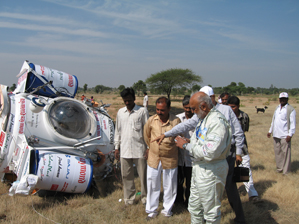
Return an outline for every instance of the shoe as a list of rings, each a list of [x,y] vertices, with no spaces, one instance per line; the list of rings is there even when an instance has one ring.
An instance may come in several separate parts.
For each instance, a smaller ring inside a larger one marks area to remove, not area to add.
[[[249,198],[249,201],[255,203],[264,202],[257,196],[253,196]]]
[[[146,221],[149,221],[153,219],[157,216],[157,213],[151,213],[146,217]]]
[[[161,213],[164,217],[168,217],[166,218],[172,217],[173,213],[172,212],[168,213],[163,210],[162,209]]]
[[[155,218],[153,217],[151,217],[147,216],[146,219],[146,221],[150,221],[151,220]]]

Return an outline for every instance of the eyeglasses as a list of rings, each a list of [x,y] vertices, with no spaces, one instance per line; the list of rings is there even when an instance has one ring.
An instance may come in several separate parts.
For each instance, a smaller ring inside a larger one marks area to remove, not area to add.
[[[193,111],[195,111],[196,108],[197,110],[197,108],[202,110],[202,108],[201,108],[203,103],[202,103],[197,107],[191,107],[189,108]]]

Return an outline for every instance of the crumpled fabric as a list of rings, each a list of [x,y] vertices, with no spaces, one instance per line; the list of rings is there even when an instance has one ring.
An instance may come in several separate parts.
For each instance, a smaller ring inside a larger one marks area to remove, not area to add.
[[[9,195],[12,196],[16,195],[16,194],[25,196],[30,195],[35,188],[36,185],[38,181],[38,177],[37,175],[30,174],[23,176],[20,180],[13,182],[12,186],[9,190]]]

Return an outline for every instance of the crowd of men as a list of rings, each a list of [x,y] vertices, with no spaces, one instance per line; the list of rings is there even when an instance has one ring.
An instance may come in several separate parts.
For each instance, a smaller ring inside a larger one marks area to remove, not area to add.
[[[249,181],[244,183],[250,202],[261,202],[257,192],[254,187],[246,138],[244,133],[249,130],[249,116],[239,109],[240,101],[238,97],[231,96],[227,93],[221,94],[217,104],[212,87],[206,86],[191,96],[185,96],[182,102],[184,112],[176,116],[171,113],[171,101],[166,97],[159,97],[155,102],[156,114],[150,117],[148,111],[148,95],[144,92],[143,108],[135,104],[135,91],[131,88],[126,88],[121,93],[125,106],[118,111],[116,119],[115,134],[115,156],[121,163],[121,172],[123,183],[124,198],[125,206],[132,205],[135,200],[136,190],[134,182],[134,166],[136,166],[141,184],[141,201],[145,206],[145,210],[148,215],[147,220],[153,219],[158,215],[158,211],[161,183],[161,176],[163,180],[163,208],[160,214],[166,217],[171,217],[174,204],[181,204],[187,207],[191,215],[191,223],[220,223],[221,217],[220,211],[222,195],[225,189],[230,204],[236,215],[235,223],[246,223],[237,186],[233,179],[235,165],[249,168]],[[267,136],[273,135],[277,172],[290,173],[291,151],[291,137],[295,134],[296,114],[294,108],[289,105],[287,93],[280,93],[279,98],[281,103],[275,111],[269,132]]]

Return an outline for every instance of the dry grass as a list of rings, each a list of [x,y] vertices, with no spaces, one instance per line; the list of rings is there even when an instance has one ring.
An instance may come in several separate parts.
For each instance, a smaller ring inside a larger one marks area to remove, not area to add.
[[[276,169],[274,156],[272,139],[268,139],[266,135],[268,131],[274,110],[279,102],[273,100],[273,97],[264,97],[246,96],[241,98],[242,109],[249,114],[251,120],[249,133],[246,134],[248,141],[254,180],[256,188],[264,202],[257,204],[250,203],[243,184],[238,184],[244,211],[247,223],[252,224],[279,223],[286,224],[298,222],[299,198],[299,180],[298,176],[299,164],[299,152],[298,148],[299,142],[298,137],[299,131],[297,126],[297,132],[292,140],[292,173],[286,176],[276,173]],[[20,196],[10,197],[6,194],[9,188],[8,184],[0,183],[0,192],[1,196],[0,205],[0,223],[53,223],[51,219],[58,223],[146,223],[145,219],[146,215],[144,207],[137,196],[137,203],[131,207],[123,208],[123,202],[118,202],[123,195],[120,182],[112,176],[101,189],[101,195],[104,195],[104,191],[109,192],[108,196],[101,197],[86,195],[65,195],[59,194],[42,197],[37,196],[21,197]],[[183,207],[173,207],[174,216],[170,218],[165,218],[160,215],[154,220],[147,223],[190,223],[190,215]],[[93,94],[97,101],[101,100],[105,103],[113,103],[108,112],[114,119],[119,108],[124,107],[120,97],[112,94],[98,95]],[[221,223],[233,224],[234,214],[225,195],[222,202],[222,219]],[[180,99],[172,101],[172,108],[175,113],[182,112]],[[149,106],[150,115],[155,114],[154,102],[158,96],[149,96]],[[256,113],[255,106],[262,107],[265,105],[269,106],[265,113]],[[298,108],[299,104],[298,99],[290,99],[290,103],[297,109],[297,114],[299,113]],[[140,105],[142,104],[143,97],[137,97],[136,103]],[[136,179],[136,185],[138,192],[140,189],[140,185],[137,177]],[[162,210],[162,202],[159,209]],[[37,214],[34,209],[42,215]],[[92,94],[85,94],[90,97]]]

